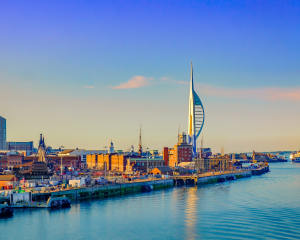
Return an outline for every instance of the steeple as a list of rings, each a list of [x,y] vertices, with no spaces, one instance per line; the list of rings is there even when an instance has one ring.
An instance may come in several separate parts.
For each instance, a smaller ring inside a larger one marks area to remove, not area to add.
[[[114,153],[114,148],[112,140],[111,141],[109,148],[109,153]]]
[[[139,142],[139,147],[138,152],[140,158],[142,154],[142,147],[141,134],[141,126],[140,124],[140,129]]]

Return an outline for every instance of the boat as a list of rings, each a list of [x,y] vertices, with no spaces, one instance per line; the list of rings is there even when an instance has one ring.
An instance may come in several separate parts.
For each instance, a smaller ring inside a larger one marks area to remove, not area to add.
[[[13,215],[13,211],[14,211],[12,207],[10,206],[5,202],[1,204],[0,205],[0,216],[3,217],[11,216]]]
[[[300,162],[300,151],[296,152],[298,153],[292,154],[292,159],[291,157],[292,162]]]
[[[14,193],[10,195],[10,197],[11,207],[16,208],[63,208],[70,207],[71,205],[71,200],[64,196],[60,197],[50,197],[45,201],[32,201],[32,197],[31,192],[26,192],[24,193]]]

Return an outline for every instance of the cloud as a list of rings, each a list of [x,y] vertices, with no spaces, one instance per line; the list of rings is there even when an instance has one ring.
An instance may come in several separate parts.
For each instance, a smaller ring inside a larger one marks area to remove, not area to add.
[[[177,83],[184,84],[189,84],[189,82],[181,81],[176,81]]]
[[[154,80],[155,79],[151,77],[149,78],[141,76],[134,76],[128,82],[115,86],[109,88],[116,89],[125,89],[138,88],[148,86],[150,85],[152,80]]]
[[[286,88],[268,87],[262,88],[242,89],[224,88],[216,87],[211,85],[199,84],[195,84],[199,90],[200,94],[206,95],[207,96],[227,98],[236,99],[252,99],[256,100],[275,101],[287,101],[291,102],[300,101],[300,87],[290,88]]]
[[[165,82],[166,81],[172,81],[172,77],[170,76],[164,76],[166,77],[161,77],[160,79]]]
[[[84,88],[91,89],[95,88],[93,87],[95,86],[84,86]]]

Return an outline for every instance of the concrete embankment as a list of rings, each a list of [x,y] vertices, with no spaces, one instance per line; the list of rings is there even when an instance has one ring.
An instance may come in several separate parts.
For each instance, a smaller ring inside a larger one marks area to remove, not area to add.
[[[197,185],[209,184],[216,183],[220,181],[219,179],[223,178],[227,179],[232,176],[235,176],[236,179],[244,178],[249,177],[251,177],[251,171],[246,171],[242,172],[230,173],[226,174],[218,175],[203,177],[197,178]]]
[[[39,192],[32,191],[34,189],[26,189],[25,192],[31,191],[32,193],[32,201],[39,201],[48,199],[50,197],[58,197],[65,196],[71,199],[79,199],[92,198],[99,197],[97,198],[114,196],[128,194],[139,193],[143,191],[143,186],[148,185],[152,185],[154,190],[158,190],[175,186],[190,185],[199,185],[217,183],[222,179],[225,181],[230,179],[230,177],[235,176],[236,179],[251,177],[251,171],[243,171],[239,172],[233,172],[220,174],[216,175],[206,176],[178,176],[168,179],[147,180],[136,182],[119,184],[107,185],[98,185],[87,187],[64,189],[53,191],[37,191]],[[9,196],[8,195],[0,197],[0,201],[9,201]]]
[[[33,193],[32,196],[34,201],[42,200],[46,196],[57,197],[65,195],[67,197],[71,199],[80,199],[96,197],[105,197],[126,194],[142,192],[143,185],[152,185],[154,190],[162,189],[170,187],[173,187],[173,179],[164,179],[162,180],[158,180],[138,182],[119,184],[100,186],[94,186],[79,188],[68,189],[60,191],[56,191],[40,193]]]
[[[212,173],[200,175],[201,176],[173,176],[175,186],[192,185],[199,185],[216,183],[220,182],[224,182],[227,180],[232,180],[232,178],[237,179],[249,177],[251,177],[251,171],[237,171],[235,172],[230,172],[218,173],[212,174]]]

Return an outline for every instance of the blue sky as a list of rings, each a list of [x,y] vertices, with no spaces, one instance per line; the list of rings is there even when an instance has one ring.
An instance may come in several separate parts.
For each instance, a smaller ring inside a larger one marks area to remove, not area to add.
[[[142,123],[145,147],[160,149],[166,144],[174,145],[179,123],[186,132],[188,118],[188,84],[190,73],[190,61],[193,61],[195,88],[205,107],[206,121],[203,131],[205,146],[217,151],[223,146],[226,152],[235,151],[248,151],[295,150],[299,148],[300,132],[298,125],[300,116],[298,112],[300,99],[300,45],[300,3],[292,1],[107,1],[7,1],[0,4],[0,58],[1,116],[7,118],[8,141],[37,141],[39,133],[44,133],[48,144],[54,147],[58,146],[100,149],[112,139],[117,149],[124,149],[136,142],[135,133]]]

